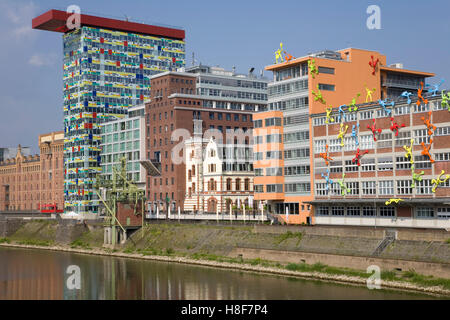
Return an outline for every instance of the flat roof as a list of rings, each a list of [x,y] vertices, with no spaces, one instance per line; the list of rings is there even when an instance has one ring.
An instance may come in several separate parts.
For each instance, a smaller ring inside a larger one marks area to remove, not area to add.
[[[86,26],[109,29],[126,32],[138,33],[147,35],[160,36],[180,40],[184,40],[185,36],[185,31],[181,29],[171,28],[145,24],[121,20],[100,17],[91,15],[81,14],[81,25]],[[32,28],[42,30],[65,33],[69,31],[66,25],[66,20],[74,13],[70,13],[63,11],[53,9],[46,12],[37,17],[32,20]]]
[[[391,198],[353,198],[351,199],[317,199],[309,201],[303,201],[306,203],[315,205],[326,204],[340,205],[341,204],[365,204],[384,203]],[[441,197],[439,198],[405,198],[396,205],[404,206],[410,204],[422,204],[426,203],[435,204],[442,204],[446,205],[450,204],[450,198],[446,197]]]

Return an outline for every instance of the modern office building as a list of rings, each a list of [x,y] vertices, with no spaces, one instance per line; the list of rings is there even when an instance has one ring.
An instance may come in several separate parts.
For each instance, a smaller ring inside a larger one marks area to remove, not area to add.
[[[191,138],[194,131],[194,119],[202,120],[202,131],[204,135],[207,131],[219,138],[225,143],[231,143],[243,148],[251,146],[253,121],[252,116],[255,111],[264,110],[267,104],[267,79],[252,74],[242,75],[216,67],[197,66],[182,72],[166,72],[152,77],[152,90],[150,102],[146,104],[147,139],[146,143],[147,157],[148,161],[144,162],[149,174],[147,181],[147,197],[151,209],[158,205],[166,208],[168,204],[175,208],[179,206],[183,211],[186,194],[186,170],[183,151],[186,139]],[[251,163],[247,167],[243,164],[235,170],[253,171]],[[242,159],[227,159],[229,167],[238,161],[246,162]],[[206,140],[210,137],[205,135]]]
[[[132,181],[140,188],[145,189],[146,171],[140,164],[141,156],[145,156],[145,105],[141,104],[130,108],[127,116],[123,119],[111,121],[101,125],[102,139],[101,150],[102,148],[101,157],[102,175],[107,180],[111,180],[113,175],[113,168],[115,167],[120,170],[121,166],[121,159],[123,156],[126,160],[127,178]]]
[[[9,148],[0,148],[0,162],[2,162],[8,159],[10,159],[15,158],[16,154],[17,156],[18,148],[15,148],[11,147]],[[30,147],[21,147],[21,154],[24,156],[29,156],[31,155],[31,151]]]
[[[232,143],[219,145],[217,140],[212,137],[208,139],[203,138],[202,124],[203,120],[194,120],[194,136],[186,140],[185,144],[186,182],[186,197],[184,203],[184,210],[197,213],[223,213],[229,211],[233,206],[243,208],[243,206],[250,208],[253,204],[253,153],[252,146],[248,145],[240,150]],[[226,161],[240,158],[242,155],[242,161]]]
[[[435,74],[404,69],[402,64],[386,65],[386,56],[374,51],[350,48],[336,51],[324,51],[268,66],[266,70],[273,71],[273,80],[268,87],[268,109],[254,114],[255,158],[255,200],[262,202],[271,213],[279,214],[279,218],[291,223],[311,223],[311,209],[309,201],[313,200],[314,188],[312,181],[313,164],[311,135],[312,129],[311,114],[324,112],[331,107],[340,108],[342,118],[349,107],[367,101],[385,100],[384,103],[406,91],[415,94],[427,77]]]
[[[64,204],[64,181],[63,152],[64,135],[63,131],[40,135],[38,140],[40,152],[40,155],[23,155],[21,146],[19,145],[15,156],[0,163],[0,211],[36,211],[46,205],[56,205],[57,209],[62,209]]]
[[[64,164],[67,174],[65,178],[65,210],[94,215],[98,212],[98,200],[93,191],[96,176],[101,170],[100,143],[101,145],[100,124],[107,121],[123,118],[127,114],[130,107],[143,103],[150,95],[150,77],[154,74],[184,66],[185,56],[184,30],[105,18],[81,14],[79,28],[71,30],[67,29],[66,22],[71,14],[56,10],[51,10],[33,19],[32,28],[37,29],[64,33],[63,40],[64,60],[63,64],[64,72],[63,82],[64,88],[64,132],[65,136],[64,149]]]
[[[441,95],[438,91],[436,95],[423,93],[422,98],[415,97],[396,99],[395,107],[389,106],[386,110],[378,102],[359,105],[357,111],[353,112],[339,123],[326,123],[327,115],[323,113],[312,115],[313,128],[312,132],[314,168],[313,172],[314,200],[306,202],[313,205],[314,224],[432,228],[450,228],[450,115],[448,103],[443,102]],[[341,123],[350,129],[345,135],[339,137]],[[330,116],[337,120],[340,111],[334,108]]]

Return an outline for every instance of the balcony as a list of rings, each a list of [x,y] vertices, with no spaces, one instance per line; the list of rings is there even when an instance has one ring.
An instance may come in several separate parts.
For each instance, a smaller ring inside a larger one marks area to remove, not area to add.
[[[161,165],[160,161],[156,159],[151,159],[153,160],[141,160],[140,162],[143,167],[147,170],[148,175],[153,176],[160,176],[161,174]]]
[[[382,84],[382,86],[387,87],[391,87],[417,90],[420,86],[420,84],[421,80],[407,80],[389,79],[383,79]]]

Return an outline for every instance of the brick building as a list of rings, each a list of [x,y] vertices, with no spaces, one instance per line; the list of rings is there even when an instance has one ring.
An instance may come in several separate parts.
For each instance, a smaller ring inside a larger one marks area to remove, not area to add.
[[[64,132],[52,132],[54,133],[44,134],[39,136],[39,143],[40,155],[24,156],[19,145],[15,158],[0,162],[0,211],[37,210],[43,205],[56,204],[58,209],[63,209],[64,199],[64,191],[63,178],[64,174],[63,161]]]
[[[156,205],[165,205],[169,203],[175,208],[179,207],[183,209],[186,192],[186,173],[183,153],[184,141],[192,136],[194,128],[193,119],[203,120],[203,132],[213,129],[224,137],[226,132],[241,132],[249,137],[253,126],[252,115],[255,111],[266,108],[266,100],[267,80],[250,75],[246,76],[239,75],[216,68],[212,70],[210,68],[205,70],[193,69],[189,72],[166,72],[152,77],[152,89],[150,102],[146,104],[146,121],[147,125],[146,140],[147,161],[143,161],[149,173],[147,180],[147,197],[152,211]]]
[[[413,97],[409,100],[402,98],[396,99],[394,106],[384,107],[377,102],[358,105],[357,111],[348,113],[338,121],[340,113],[335,107],[330,114],[322,113],[312,115],[313,167],[314,200],[307,202],[313,205],[314,224],[434,228],[450,228],[450,112],[440,93],[429,93],[421,98]],[[349,129],[346,134],[339,136],[344,131],[341,126]]]

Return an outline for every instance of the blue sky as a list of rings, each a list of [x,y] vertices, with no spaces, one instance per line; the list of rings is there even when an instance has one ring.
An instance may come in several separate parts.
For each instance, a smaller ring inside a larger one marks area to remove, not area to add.
[[[80,6],[82,12],[120,18],[127,16],[131,19],[180,26],[186,30],[186,48],[187,66],[191,65],[193,51],[197,60],[203,64],[218,65],[230,69],[235,65],[238,72],[245,73],[252,66],[258,72],[274,60],[274,52],[282,41],[286,51],[295,56],[302,56],[308,53],[326,49],[334,50],[349,47],[377,50],[387,56],[388,64],[402,62],[406,68],[434,72],[437,76],[428,82],[434,83],[445,77],[444,88],[449,88],[450,78],[449,58],[450,44],[449,1],[441,0],[417,1],[413,0],[379,1],[351,0],[343,1],[327,0],[311,1],[289,0],[276,1],[256,0],[229,0],[225,1],[209,0],[174,0],[164,1],[142,0],[92,0],[88,1],[74,0],[0,0],[0,73],[0,146],[15,146],[20,143],[31,147],[37,153],[37,135],[62,129],[62,34],[31,29],[31,18],[53,8],[65,10],[71,3]],[[366,26],[367,17],[366,8],[373,3],[381,8],[381,30],[368,30]]]

